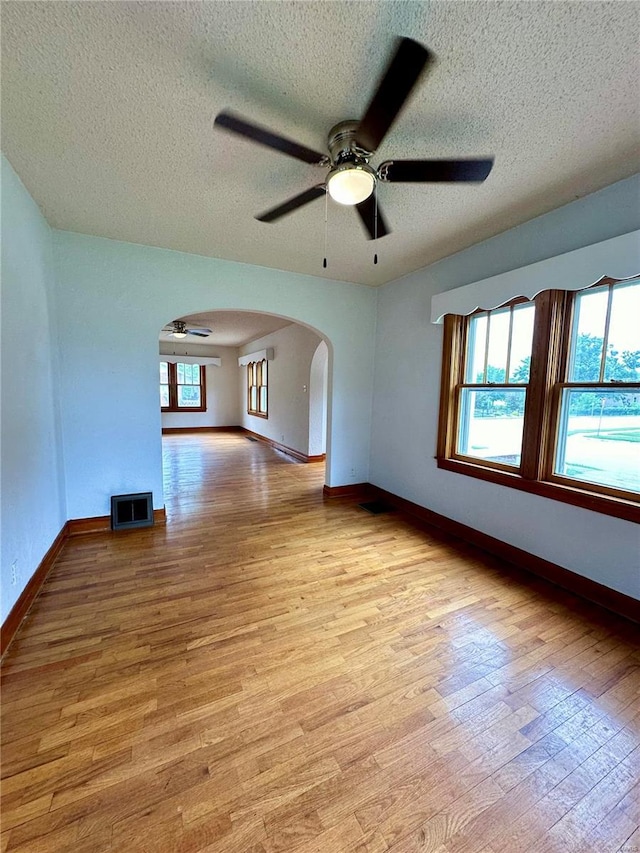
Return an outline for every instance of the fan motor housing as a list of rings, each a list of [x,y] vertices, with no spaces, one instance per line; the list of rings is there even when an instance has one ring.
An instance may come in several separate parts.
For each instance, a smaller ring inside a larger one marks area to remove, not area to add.
[[[328,134],[328,147],[330,152],[332,164],[339,165],[346,162],[367,162],[372,152],[370,152],[358,147],[355,138],[356,133],[360,123],[355,120],[345,120],[335,125]]]

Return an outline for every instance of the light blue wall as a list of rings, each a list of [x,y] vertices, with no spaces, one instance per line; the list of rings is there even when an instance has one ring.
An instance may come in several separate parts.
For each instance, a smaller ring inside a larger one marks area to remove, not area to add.
[[[51,230],[7,160],[2,156],[1,171],[2,194],[1,391],[1,446],[0,521],[2,605],[1,616],[3,622],[66,520],[62,458],[57,401],[57,360],[56,337],[52,312]],[[15,562],[15,584],[12,568]]]
[[[429,323],[432,295],[640,228],[640,176],[635,176],[538,218],[379,289],[370,472],[372,482],[389,491],[634,597],[640,598],[640,526],[610,517],[439,469],[435,461],[442,345],[442,327]]]
[[[329,398],[331,431],[327,453],[327,484],[333,486],[368,480],[376,295],[372,288],[211,258],[58,231],[53,233],[61,364],[61,405],[66,464],[67,507],[70,518],[108,515],[110,494],[153,491],[155,507],[163,506],[161,456],[161,418],[158,402],[158,334],[163,325],[175,317],[216,309],[257,311],[284,316],[315,329],[328,341],[331,357]]]
[[[640,173],[532,220],[404,277],[411,280],[415,277],[435,286],[434,292],[441,292],[493,276],[636,230],[640,221]],[[385,288],[393,287],[404,279],[386,284]]]

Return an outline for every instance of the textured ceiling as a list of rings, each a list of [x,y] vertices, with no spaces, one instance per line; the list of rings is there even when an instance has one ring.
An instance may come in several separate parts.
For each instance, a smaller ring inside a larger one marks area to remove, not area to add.
[[[238,347],[255,340],[291,324],[290,320],[275,316],[246,311],[216,311],[208,313],[202,313],[176,318],[185,321],[188,328],[192,323],[194,328],[198,326],[211,329],[211,334],[206,339],[195,336],[189,336],[185,339],[174,339],[170,333],[160,333],[160,341],[168,346],[182,349],[186,346],[199,345],[229,346]]]
[[[640,108],[638,44],[640,7],[636,2],[293,2],[2,2],[2,148],[53,227],[368,284],[390,280],[638,171]],[[393,233],[375,243],[366,240],[355,211],[330,203],[326,233],[328,265],[325,271],[325,203],[321,199],[270,226],[252,217],[324,179],[323,170],[212,129],[214,115],[226,107],[321,151],[328,131],[338,120],[361,117],[399,35],[421,40],[438,58],[373,159],[495,155],[495,168],[484,185],[381,185],[378,196]]]

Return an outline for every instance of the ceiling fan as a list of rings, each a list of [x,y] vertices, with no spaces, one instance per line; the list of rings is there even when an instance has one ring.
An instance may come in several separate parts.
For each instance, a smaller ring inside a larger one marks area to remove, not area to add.
[[[273,222],[327,193],[338,203],[354,206],[371,240],[385,236],[390,230],[383,217],[374,192],[378,183],[482,182],[488,177],[494,158],[472,159],[388,160],[373,168],[369,160],[383,140],[426,66],[433,63],[434,57],[423,45],[403,37],[361,120],[348,120],[340,122],[331,129],[328,136],[328,154],[323,154],[226,111],[217,115],[213,125],[313,165],[328,168],[327,179],[256,217],[261,222]]]
[[[184,321],[174,320],[161,330],[164,332],[168,332],[169,336],[178,339],[184,338],[188,335],[203,337],[208,337],[212,332],[212,330],[204,327],[196,326],[190,329]]]

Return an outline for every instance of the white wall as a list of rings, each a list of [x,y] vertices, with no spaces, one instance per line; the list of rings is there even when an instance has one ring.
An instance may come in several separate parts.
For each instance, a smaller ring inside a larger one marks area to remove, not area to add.
[[[268,348],[273,348],[274,358],[268,362],[268,419],[248,414],[246,397],[247,377],[247,367],[240,368],[239,387],[242,397],[241,410],[242,426],[308,456],[309,451],[309,395],[310,371],[313,355],[322,339],[310,329],[297,324],[291,324],[285,327],[240,347],[240,356]]]
[[[240,422],[240,397],[238,387],[238,349],[234,347],[223,347],[200,344],[188,344],[184,346],[174,346],[163,341],[160,346],[160,353],[166,355],[186,355],[198,357],[217,357],[221,359],[221,366],[206,364],[206,400],[207,410],[203,412],[162,412],[161,417],[162,428],[172,428],[238,426]]]
[[[315,456],[324,454],[326,450],[326,428],[328,373],[328,349],[325,342],[321,341],[313,355],[310,371],[309,398],[309,456]]]
[[[327,484],[333,486],[368,480],[376,290],[363,286],[66,232],[54,231],[54,253],[60,333],[62,425],[65,448],[67,509],[70,518],[108,515],[110,494],[153,491],[155,507],[162,507],[161,416],[158,404],[158,332],[167,318],[220,309],[247,310],[281,315],[316,329],[328,340],[331,355]]]
[[[2,589],[1,618],[3,622],[65,522],[62,458],[57,401],[57,355],[51,307],[51,230],[7,160],[2,157],[2,219],[1,368],[1,484],[0,499],[1,585]],[[16,563],[16,583],[12,583],[12,563]]]
[[[557,210],[379,289],[370,475],[371,482],[391,492],[636,598],[640,598],[640,527],[629,522],[436,468],[435,460],[443,327],[429,323],[431,295],[557,254],[640,228],[640,177],[634,177]],[[597,270],[596,277],[607,271]]]

